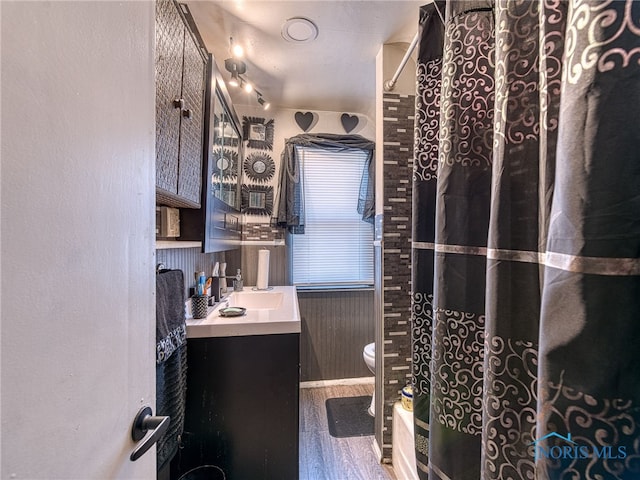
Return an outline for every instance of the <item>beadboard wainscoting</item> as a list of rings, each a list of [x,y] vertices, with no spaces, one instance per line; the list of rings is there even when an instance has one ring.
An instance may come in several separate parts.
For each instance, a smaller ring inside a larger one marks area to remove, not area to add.
[[[189,288],[194,286],[195,282],[194,272],[199,271],[204,271],[206,275],[211,275],[213,267],[216,262],[227,262],[227,268],[226,273],[230,276],[235,275],[237,268],[240,268],[241,263],[240,258],[240,249],[214,253],[202,253],[200,246],[192,248],[165,248],[156,250],[156,263],[163,263],[167,269],[178,269],[183,271],[185,284],[185,298],[189,296]],[[232,288],[232,280],[229,279],[228,285]]]
[[[363,359],[363,349],[365,345],[374,341],[374,290],[349,290],[297,291],[302,325],[301,344],[301,382],[366,377],[372,376]]]
[[[288,250],[283,241],[276,240],[269,242],[260,241],[262,242],[243,241],[241,249],[241,266],[244,285],[251,286],[256,285],[257,277],[259,250],[265,249],[270,251],[269,264],[269,286],[277,286],[290,285],[288,278]],[[235,269],[232,273],[228,271],[228,274],[235,274]]]

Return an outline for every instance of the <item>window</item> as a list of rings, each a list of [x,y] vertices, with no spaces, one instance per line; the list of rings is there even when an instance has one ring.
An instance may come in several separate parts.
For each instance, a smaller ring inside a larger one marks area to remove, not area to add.
[[[338,152],[314,148],[296,146],[296,154],[300,160],[303,177],[303,187],[306,218],[305,233],[291,235],[292,279],[294,285],[356,286],[372,285],[374,256],[373,243],[373,225],[363,221],[357,209],[361,177],[368,155],[365,151],[356,149]]]

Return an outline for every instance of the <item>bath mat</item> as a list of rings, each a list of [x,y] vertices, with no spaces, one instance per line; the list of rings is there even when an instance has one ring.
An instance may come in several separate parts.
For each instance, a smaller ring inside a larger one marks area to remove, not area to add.
[[[373,435],[374,433],[374,418],[367,413],[371,400],[370,396],[353,397],[330,398],[325,401],[330,436],[338,438]]]

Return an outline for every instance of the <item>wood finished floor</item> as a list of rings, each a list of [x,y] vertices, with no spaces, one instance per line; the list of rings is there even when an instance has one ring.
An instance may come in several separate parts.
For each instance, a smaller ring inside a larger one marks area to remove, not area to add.
[[[374,436],[335,438],[329,435],[325,402],[327,398],[372,395],[374,386],[370,384],[358,385],[340,386],[300,389],[300,480],[397,480],[390,465],[380,465],[373,449]]]

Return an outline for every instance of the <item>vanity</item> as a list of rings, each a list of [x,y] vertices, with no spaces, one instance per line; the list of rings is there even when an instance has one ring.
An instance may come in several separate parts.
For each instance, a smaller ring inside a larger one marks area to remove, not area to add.
[[[187,395],[183,447],[172,461],[172,478],[176,478],[195,467],[203,465],[216,465],[224,471],[227,479],[298,479],[299,376],[300,364],[299,344],[300,338],[300,317],[295,287],[278,286],[266,291],[256,291],[246,286],[242,292],[233,292],[208,313],[206,319],[187,319]],[[219,312],[226,307],[246,307],[246,314],[236,317],[222,317]]]

